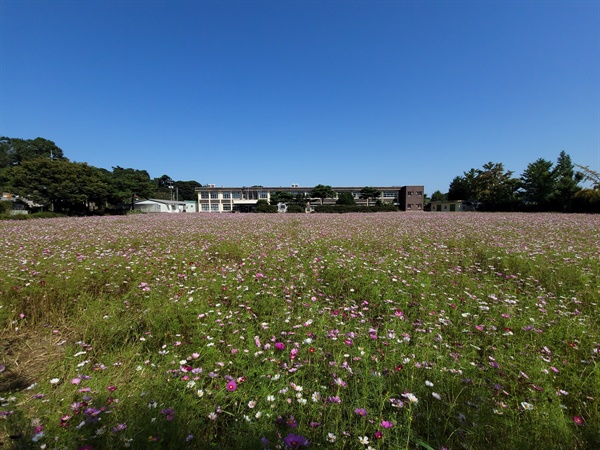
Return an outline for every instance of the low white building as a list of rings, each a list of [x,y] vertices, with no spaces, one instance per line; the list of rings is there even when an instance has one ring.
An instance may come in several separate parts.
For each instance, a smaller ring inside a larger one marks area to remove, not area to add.
[[[134,204],[134,210],[149,213],[179,213],[188,211],[188,204],[184,201],[180,201],[156,199],[146,199],[148,200],[139,201]],[[189,212],[195,212],[194,210]]]
[[[191,200],[187,200],[185,201],[186,205],[186,212],[193,213],[198,212],[198,206],[197,201]]]
[[[479,204],[476,202],[460,200],[456,200],[452,201],[431,201],[431,212],[451,212],[470,211],[474,211],[478,209]]]

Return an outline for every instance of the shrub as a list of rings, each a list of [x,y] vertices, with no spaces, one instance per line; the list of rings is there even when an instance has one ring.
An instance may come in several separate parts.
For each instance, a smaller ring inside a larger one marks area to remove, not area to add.
[[[302,207],[302,206],[295,204],[291,204],[287,206],[287,213],[303,213],[305,212],[305,208]]]
[[[356,202],[351,192],[342,192],[339,196],[336,202],[337,205],[356,205]]]
[[[358,212],[362,213],[381,212],[391,212],[398,211],[397,207],[392,204],[387,204],[383,205],[366,207],[368,206],[348,205],[323,205],[315,206],[315,212],[320,213],[354,213]]]
[[[6,212],[11,209],[12,209],[12,202],[8,201],[0,201],[0,214],[2,214]]]
[[[256,205],[255,212],[260,213],[276,213],[277,211],[277,206],[273,205],[269,205],[269,203],[265,200],[258,200],[257,204]]]

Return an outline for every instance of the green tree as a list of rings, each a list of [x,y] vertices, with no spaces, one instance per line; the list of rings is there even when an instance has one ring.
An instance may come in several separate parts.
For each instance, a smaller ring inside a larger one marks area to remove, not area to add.
[[[332,186],[319,184],[313,188],[310,194],[311,198],[319,198],[321,201],[322,206],[324,198],[334,198],[336,194],[331,187]]]
[[[519,180],[512,177],[513,171],[505,171],[502,163],[494,163],[490,162],[483,165],[482,168],[476,171],[477,175],[475,184],[476,188],[476,199],[484,203],[487,208],[496,209],[506,209],[507,206],[515,203],[519,199],[517,194],[520,184]]]
[[[575,165],[579,170],[576,175],[583,180],[588,181],[592,183],[592,188],[587,188],[579,190],[574,196],[573,200],[574,210],[581,212],[600,213],[600,172],[595,171],[586,166],[575,164]]]
[[[114,204],[123,203],[130,203],[134,197],[150,198],[155,191],[155,185],[152,181],[147,171],[143,170],[138,170],[131,168],[123,168],[118,166],[113,168],[110,179],[111,191],[110,202]]]
[[[356,202],[352,193],[347,191],[344,191],[339,194],[337,199],[336,204],[341,205],[356,205]]]
[[[276,205],[279,203],[283,203],[287,204],[293,202],[294,200],[294,196],[291,192],[283,191],[276,191],[270,195],[270,201],[271,205]]]
[[[74,163],[65,159],[59,160],[53,160],[45,158],[38,158],[24,161],[17,166],[13,167],[11,173],[12,180],[11,185],[14,193],[57,211],[68,212],[87,212],[93,204],[100,208],[104,207],[109,191],[108,181],[100,170],[85,163]]]
[[[194,180],[184,181],[179,180],[174,182],[174,185],[180,201],[191,200],[197,200],[197,195],[196,188],[202,186],[200,183]]]
[[[39,137],[31,140],[27,140],[16,138],[0,137],[0,168],[15,166],[19,165],[26,161],[43,157],[44,158],[58,160],[66,160],[61,149],[52,141]]]
[[[196,188],[202,186],[199,182],[191,180],[192,181],[175,181],[169,176],[165,174],[158,178],[154,178],[152,181],[155,186],[155,190],[151,195],[151,197],[159,199],[170,200],[172,199],[181,201],[190,200],[197,200],[197,195]]]
[[[579,191],[574,195],[573,202],[573,210],[578,212],[595,213],[600,213],[600,188],[592,189],[587,188]]]
[[[366,186],[360,190],[360,198],[368,200],[367,201],[367,206],[369,206],[369,199],[373,198],[377,198],[382,194],[377,189],[369,186]]]
[[[469,200],[481,202],[489,209],[503,209],[512,208],[518,200],[518,191],[520,184],[519,180],[512,177],[513,172],[505,170],[502,163],[498,163],[488,162],[479,169],[472,168],[469,172],[464,172],[463,176],[455,177],[451,183],[447,196],[449,200]]]
[[[454,201],[455,200],[477,200],[477,188],[476,184],[477,172],[474,168],[468,172],[464,172],[463,176],[458,176],[454,178],[449,187],[448,200]]]
[[[297,193],[294,197],[293,202],[298,205],[302,207],[304,209],[308,206],[307,204],[311,198],[304,193]]]
[[[445,201],[446,199],[446,195],[441,192],[442,191],[437,190],[432,194],[431,201]]]
[[[0,191],[4,192],[5,191],[10,191],[11,189],[11,168],[9,167],[0,168]]]
[[[529,164],[521,177],[522,188],[525,200],[536,205],[538,210],[547,208],[556,191],[556,178],[555,174],[552,170],[553,162],[540,158],[534,162]]]
[[[579,183],[583,178],[583,174],[575,171],[574,166],[569,155],[565,151],[561,151],[557,160],[557,163],[553,170],[553,174],[556,180],[556,187],[553,199],[561,210],[566,211],[570,211],[572,201],[576,193],[580,190]]]

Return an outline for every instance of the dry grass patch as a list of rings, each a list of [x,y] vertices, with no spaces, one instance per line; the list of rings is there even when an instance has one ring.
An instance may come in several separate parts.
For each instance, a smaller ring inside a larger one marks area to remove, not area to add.
[[[1,332],[0,337],[0,363],[5,369],[0,374],[0,394],[10,393],[22,390],[36,382],[48,371],[52,363],[60,359],[64,353],[62,348],[58,344],[62,341],[62,337],[49,336],[45,333],[31,332]]]

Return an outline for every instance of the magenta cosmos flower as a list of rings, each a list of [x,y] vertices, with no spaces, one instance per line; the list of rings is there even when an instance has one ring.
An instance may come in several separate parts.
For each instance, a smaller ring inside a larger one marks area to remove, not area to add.
[[[232,380],[228,382],[226,386],[227,390],[231,392],[235,391],[237,389],[237,385],[235,381],[236,380]]]

